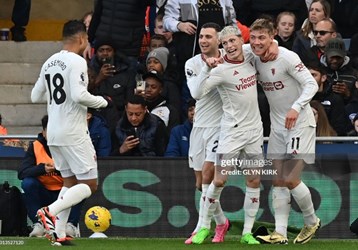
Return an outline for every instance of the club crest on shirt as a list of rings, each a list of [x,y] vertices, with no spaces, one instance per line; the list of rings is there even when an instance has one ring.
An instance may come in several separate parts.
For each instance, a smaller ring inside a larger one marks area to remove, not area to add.
[[[275,68],[272,68],[271,71],[272,75],[275,75]]]

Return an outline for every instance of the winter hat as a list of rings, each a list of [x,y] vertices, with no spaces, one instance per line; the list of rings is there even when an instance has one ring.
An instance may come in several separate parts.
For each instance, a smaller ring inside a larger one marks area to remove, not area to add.
[[[111,40],[107,40],[104,39],[100,40],[96,40],[94,44],[94,52],[98,52],[97,51],[101,46],[105,45],[110,46],[115,50],[115,48],[112,41]]]
[[[142,76],[143,80],[148,79],[146,78],[151,77],[157,79],[157,81],[159,81],[163,86],[164,82],[162,77],[157,71],[153,70],[151,71],[150,71],[146,73]]]
[[[328,42],[325,48],[325,53],[327,58],[333,57],[334,56],[338,56],[344,58],[347,54],[345,47],[345,45],[343,39],[339,38],[331,38]]]
[[[148,55],[146,60],[146,64],[148,64],[149,57],[150,58],[156,58],[162,64],[163,68],[164,72],[165,71],[167,66],[169,54],[169,50],[165,47],[160,47],[151,51]]]

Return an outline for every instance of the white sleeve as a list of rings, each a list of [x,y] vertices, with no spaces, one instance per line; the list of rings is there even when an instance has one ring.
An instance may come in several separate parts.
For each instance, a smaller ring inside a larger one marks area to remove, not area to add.
[[[165,6],[165,13],[163,18],[163,22],[164,28],[166,31],[173,32],[179,32],[177,26],[180,21],[179,22],[180,14],[180,8],[179,1],[177,0],[168,0]]]
[[[89,93],[87,90],[88,81],[87,68],[86,64],[79,64],[82,66],[73,67],[70,73],[71,95],[72,99],[76,102],[84,106],[94,108],[103,108],[107,106],[108,104],[106,100],[103,97],[99,96],[95,96]]]
[[[199,72],[196,72],[193,62],[193,60],[188,60],[185,65],[185,72],[187,80],[187,85],[190,91],[191,95],[194,99],[198,100],[200,99],[218,85],[214,80],[212,80],[208,81],[209,77],[211,78],[210,71],[211,73],[211,68],[209,68],[206,64],[201,68]]]
[[[46,86],[44,77],[41,68],[41,72],[38,79],[33,88],[31,92],[31,101],[34,103],[42,102],[46,101]]]
[[[290,75],[298,81],[301,85],[303,91],[298,99],[293,103],[292,108],[299,112],[309,103],[318,90],[318,84],[304,64],[303,64],[298,55],[292,52],[292,57],[285,57],[286,63],[289,67],[288,71]]]

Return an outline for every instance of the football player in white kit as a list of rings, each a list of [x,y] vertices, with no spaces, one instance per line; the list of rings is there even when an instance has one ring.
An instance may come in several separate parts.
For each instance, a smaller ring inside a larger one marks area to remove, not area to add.
[[[88,80],[86,60],[80,56],[83,52],[87,45],[87,35],[85,26],[81,21],[73,20],[64,24],[62,36],[63,40],[63,49],[49,58],[43,65],[38,79],[31,93],[31,102],[47,101],[47,111],[49,117],[47,131],[47,140],[55,165],[56,169],[60,171],[64,181],[58,200],[46,207],[40,209],[37,213],[38,219],[44,226],[47,235],[53,245],[66,245],[70,244],[65,234],[65,227],[71,207],[79,203],[90,196],[97,188],[97,163],[95,150],[90,138],[87,125],[87,107],[98,108],[105,108],[109,102],[103,97],[91,95],[87,90]]]
[[[213,58],[206,59],[206,63],[198,77],[201,81],[199,96],[204,95],[209,91],[216,88],[219,93],[223,103],[223,112],[219,137],[219,143],[217,148],[216,167],[214,179],[211,183],[208,188],[204,205],[201,229],[193,238],[193,243],[197,244],[201,244],[209,234],[210,222],[228,176],[228,171],[232,170],[235,164],[230,163],[227,168],[221,163],[241,158],[241,159],[262,160],[263,130],[257,98],[256,71],[254,61],[254,56],[250,50],[243,50],[243,40],[241,36],[241,32],[237,27],[227,26],[220,33],[219,38],[226,53],[223,59]],[[246,190],[244,203],[245,219],[243,233],[240,242],[246,244],[260,244],[253,236],[251,232],[259,206],[260,186],[260,176],[251,175],[246,177]],[[245,167],[260,167],[251,165]]]
[[[300,179],[301,172],[304,167],[304,162],[314,164],[316,126],[314,116],[309,104],[310,101],[317,91],[318,87],[313,77],[295,53],[279,46],[279,54],[276,60],[268,62],[262,58],[274,38],[275,32],[273,23],[265,19],[258,19],[250,26],[250,44],[253,52],[257,55],[256,60],[258,83],[261,84],[268,100],[270,108],[271,130],[268,145],[268,157],[273,159],[273,164],[280,174],[273,179],[273,206],[275,213],[275,231],[269,236],[256,236],[261,243],[287,244],[287,227],[291,201],[290,194],[294,198],[301,210],[304,218],[304,226],[298,236],[294,239],[294,243],[304,244],[312,238],[320,226],[320,219],[316,216],[309,189]]]
[[[185,70],[188,86],[192,96],[197,99],[194,118],[193,127],[190,136],[189,159],[189,167],[194,169],[196,180],[196,188],[202,191],[199,203],[199,218],[196,227],[189,238],[184,242],[191,245],[193,236],[198,232],[201,227],[202,217],[202,211],[207,189],[213,179],[214,173],[214,164],[220,128],[220,122],[223,111],[222,108],[222,102],[217,89],[213,89],[198,99],[198,93],[200,86],[198,76],[206,63],[206,58],[212,57],[221,58],[224,51],[219,49],[219,45],[218,34],[222,27],[215,23],[206,23],[201,28],[199,36],[199,44],[202,53],[195,56],[187,61],[185,65]],[[215,235],[212,242],[216,243],[223,242],[226,234],[230,227],[230,222],[225,216],[218,200],[216,209],[214,212],[214,217],[216,224]]]

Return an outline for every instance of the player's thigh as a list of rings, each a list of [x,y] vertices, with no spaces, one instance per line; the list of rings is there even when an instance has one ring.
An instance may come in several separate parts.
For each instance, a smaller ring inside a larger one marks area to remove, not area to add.
[[[290,130],[288,134],[286,139],[287,143],[287,154],[293,159],[303,159],[305,163],[309,164],[313,164],[315,160],[315,148],[316,140],[315,142],[316,136],[315,137],[316,131],[315,127],[308,126],[308,127],[299,128],[292,130]]]
[[[202,171],[203,165],[205,161],[215,162],[215,151],[217,146],[218,140],[218,128],[193,128],[190,136],[189,159],[189,167],[192,168],[196,171]]]
[[[64,147],[66,153],[67,161],[71,171],[76,175],[77,180],[89,180],[98,178],[97,167],[97,159],[95,150],[92,143],[90,139],[89,139],[78,145],[73,145]]]
[[[204,130],[205,129],[201,128],[194,127],[191,132],[190,135],[190,143],[188,155],[189,167],[195,170],[196,171],[200,171],[202,170],[202,166],[205,159],[205,149],[204,147],[205,143],[203,135],[204,134]]]
[[[280,130],[276,130],[272,128],[269,137],[267,148],[267,158],[277,160],[282,160],[286,158],[286,149],[287,151],[285,136],[285,131]]]

